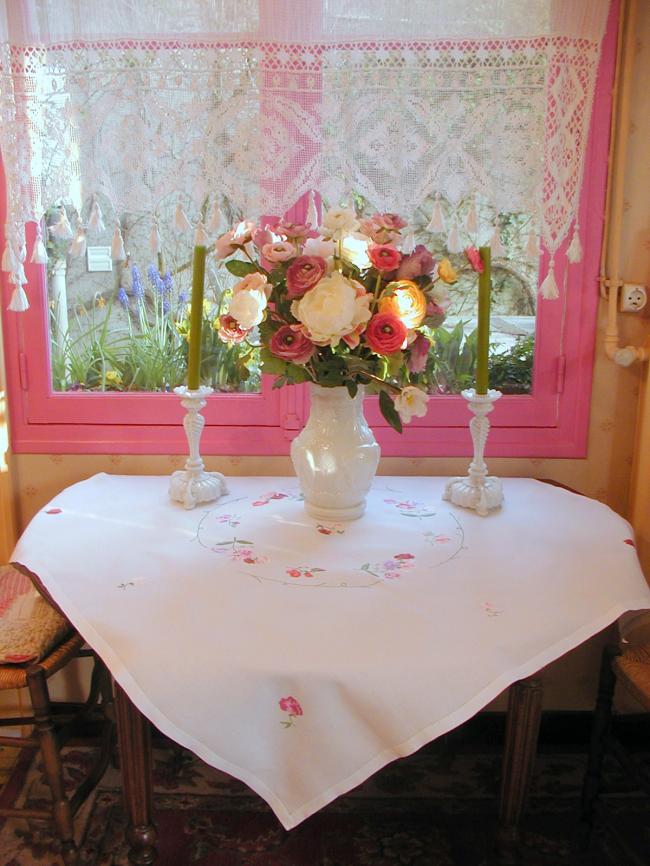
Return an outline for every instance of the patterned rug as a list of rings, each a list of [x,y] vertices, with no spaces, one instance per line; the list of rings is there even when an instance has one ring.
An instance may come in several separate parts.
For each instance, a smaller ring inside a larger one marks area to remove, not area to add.
[[[458,747],[453,738],[443,738],[409,758],[391,764],[360,787],[287,833],[264,803],[244,785],[208,767],[182,749],[169,745],[155,750],[156,819],[160,841],[159,866],[457,866],[480,866],[490,860],[500,762],[497,750]],[[578,854],[572,849],[577,825],[578,798],[584,770],[584,754],[565,751],[547,751],[539,756],[530,801],[522,828],[523,866],[641,866],[650,860],[650,803],[639,793],[631,790],[613,762],[606,767],[608,794],[603,799],[602,817],[589,854]],[[77,819],[83,866],[129,866],[123,842],[125,822],[121,801],[119,773],[109,769],[100,786]],[[61,866],[54,837],[46,823],[29,820],[5,819],[0,825],[0,865],[5,866]],[[47,799],[39,756],[25,749],[0,794],[0,803],[37,804]],[[72,748],[65,751],[69,784],[75,782],[92,754],[85,748]]]

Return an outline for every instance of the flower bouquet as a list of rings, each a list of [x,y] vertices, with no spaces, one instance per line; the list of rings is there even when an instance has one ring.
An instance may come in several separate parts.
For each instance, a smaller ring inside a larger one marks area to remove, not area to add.
[[[215,254],[240,281],[234,286],[228,312],[220,318],[219,336],[231,345],[244,341],[256,327],[260,335],[262,372],[277,376],[275,386],[308,382],[327,388],[344,387],[354,399],[360,386],[379,395],[379,407],[387,422],[400,433],[404,422],[426,415],[428,395],[418,384],[418,375],[424,371],[434,329],[442,324],[449,301],[446,285],[456,282],[457,274],[447,258],[437,262],[424,245],[413,246],[405,221],[395,214],[382,213],[360,220],[350,209],[333,209],[325,213],[321,228],[274,219],[262,227],[244,222],[218,239]],[[471,265],[474,251],[467,251]]]

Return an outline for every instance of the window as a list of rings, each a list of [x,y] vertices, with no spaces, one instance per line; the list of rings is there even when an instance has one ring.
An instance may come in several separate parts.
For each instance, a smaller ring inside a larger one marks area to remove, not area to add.
[[[590,32],[578,41],[573,20],[549,21],[549,0],[535,0],[539,37],[526,39],[514,5],[507,32],[477,32],[472,1],[440,9],[447,39],[439,39],[440,22],[417,43],[401,2],[391,4],[392,42],[360,2],[354,22],[346,19],[340,4],[326,0],[302,35],[273,13],[273,3],[242,5],[236,39],[214,21],[231,21],[227,0],[197,0],[181,13],[159,4],[148,19],[144,4],[118,40],[110,10],[90,19],[74,44],[64,14],[55,22],[46,0],[37,4],[37,25],[50,24],[48,48],[38,48],[10,17],[2,73],[11,79],[13,100],[6,99],[3,156],[8,177],[7,240],[19,253],[18,217],[27,217],[27,250],[33,250],[39,223],[50,250],[48,266],[25,262],[30,309],[4,315],[14,450],[169,453],[186,449],[177,398],[168,392],[182,377],[185,347],[182,298],[186,292],[193,233],[172,230],[185,214],[208,225],[221,209],[225,226],[242,217],[290,209],[290,216],[305,215],[308,189],[319,189],[332,205],[353,193],[358,210],[391,209],[407,213],[418,239],[442,250],[455,226],[463,244],[473,240],[472,209],[483,235],[508,254],[495,256],[492,379],[506,394],[492,418],[491,453],[516,456],[580,456],[585,450],[597,294],[596,287],[616,18],[614,7],[600,57],[596,18],[608,5],[598,0],[584,19]],[[219,390],[205,409],[204,453],[283,453],[307,415],[307,396],[303,388],[272,389],[249,346],[229,351],[207,327],[204,375]],[[448,455],[468,453],[467,409],[456,391],[470,383],[474,303],[468,287],[461,285],[429,367],[432,398],[427,418],[414,420],[401,437],[389,428],[370,398],[366,413],[386,454]],[[527,118],[546,129],[545,159],[561,159],[558,105],[571,88],[575,114],[570,149],[583,156],[566,175],[541,178],[546,198],[534,196],[540,169],[525,151]],[[76,218],[85,231],[86,252],[76,259],[48,228],[60,220],[63,207],[74,231]],[[228,287],[224,270],[211,269],[206,317],[215,320]],[[579,264],[563,264],[576,216],[586,254]],[[551,268],[561,286],[558,302],[537,301],[537,289]],[[381,74],[400,85],[388,103]],[[439,206],[445,232],[433,231],[429,220]],[[114,243],[122,241],[129,258],[116,261]],[[541,236],[543,253],[536,262],[529,255]],[[587,145],[591,99],[598,105]],[[182,17],[182,26],[165,30],[171,16]],[[493,110],[497,133],[485,122]],[[304,42],[279,45],[289,35]],[[588,82],[599,71],[595,94]],[[7,302],[15,287],[5,280]],[[16,181],[29,172],[32,183]]]

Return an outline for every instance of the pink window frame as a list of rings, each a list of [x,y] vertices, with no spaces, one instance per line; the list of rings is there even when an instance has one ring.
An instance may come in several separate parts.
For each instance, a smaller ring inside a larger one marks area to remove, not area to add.
[[[598,263],[602,233],[618,3],[613,1],[598,74],[579,214],[585,252],[581,263],[569,266],[566,291],[558,302],[539,302],[536,326],[536,346],[532,395],[504,396],[493,413],[487,455],[521,457],[582,457],[586,456],[598,295]],[[50,375],[48,308],[46,299],[46,267],[25,263],[31,306],[24,314],[4,313],[3,320],[8,396],[11,426],[11,446],[16,453],[110,453],[161,454],[184,453],[187,445],[181,425],[182,410],[175,395],[123,393],[116,394],[51,392]],[[206,425],[202,440],[202,453],[232,455],[279,455],[288,453],[289,444],[307,418],[309,402],[306,386],[273,390],[268,377],[264,377],[261,394],[218,395],[209,399],[205,411]],[[375,397],[366,399],[366,415],[386,456],[461,456],[470,453],[466,405],[460,396],[436,396],[430,400],[427,418],[413,420],[401,436],[391,429],[380,415]],[[6,309],[13,287],[2,273],[2,298]],[[305,214],[305,197],[286,215],[297,219]],[[3,173],[0,177],[0,208],[6,212],[6,187]],[[28,246],[31,250],[35,225],[28,225]],[[549,257],[542,252],[540,272],[544,273]]]

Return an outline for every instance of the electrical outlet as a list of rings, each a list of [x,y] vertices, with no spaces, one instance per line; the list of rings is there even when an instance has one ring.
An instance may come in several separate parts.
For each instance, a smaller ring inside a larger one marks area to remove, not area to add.
[[[647,291],[644,285],[638,284],[634,284],[624,283],[621,290],[621,296],[620,307],[622,312],[638,312],[646,306],[647,300]]]

